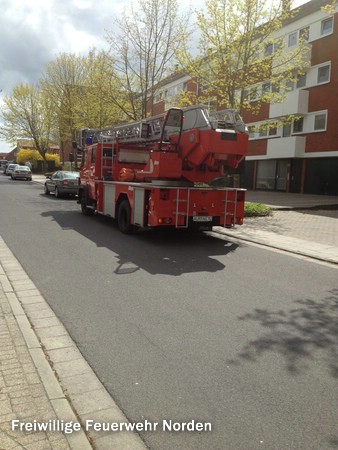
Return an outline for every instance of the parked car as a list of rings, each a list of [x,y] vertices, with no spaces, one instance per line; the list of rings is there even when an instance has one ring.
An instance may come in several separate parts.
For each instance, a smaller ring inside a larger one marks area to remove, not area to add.
[[[32,181],[32,173],[30,168],[26,166],[15,165],[17,166],[12,170],[11,177],[14,180],[19,179],[23,179],[27,180]]]
[[[7,169],[10,163],[11,164],[15,163],[15,161],[6,161],[6,162],[3,166],[3,172],[5,176],[6,174]]]
[[[47,195],[51,193],[55,193],[55,197],[59,197],[63,195],[69,195],[74,196],[78,194],[78,187],[79,173],[70,171],[56,171],[51,176],[45,177],[47,178],[44,185],[44,193]]]
[[[5,174],[8,176],[11,176],[13,172],[17,165],[16,163],[12,163],[8,164],[8,165],[5,170]]]
[[[0,160],[0,168],[4,170],[4,169],[8,162],[7,160]]]

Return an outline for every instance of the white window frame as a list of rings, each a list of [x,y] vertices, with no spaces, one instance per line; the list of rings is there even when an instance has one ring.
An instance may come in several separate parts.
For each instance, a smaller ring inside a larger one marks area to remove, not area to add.
[[[327,111],[321,111],[323,112],[318,112],[314,114],[313,113],[314,118],[313,125],[313,131],[316,132],[322,132],[327,130]],[[321,117],[319,116],[324,116],[325,118],[325,124],[323,128],[316,129],[315,126],[316,122],[316,118]]]
[[[325,84],[330,82],[331,74],[331,64],[324,64],[322,65],[317,67],[317,85],[320,85]],[[328,68],[328,79],[327,79],[323,81],[319,81],[319,73],[322,68]]]
[[[299,76],[296,83],[296,87],[297,89],[301,89],[305,87],[306,87],[307,80],[307,76],[306,71],[305,73]]]
[[[271,126],[268,129],[268,137],[276,137],[278,134],[278,123],[276,122],[271,122],[269,125]]]
[[[304,117],[300,117],[297,121],[293,122],[292,127],[292,135],[296,134],[300,134],[304,133]],[[302,124],[302,129],[300,131],[296,131],[295,128],[295,124],[297,124],[301,122]]]
[[[331,18],[327,18],[321,21],[321,37],[329,35],[333,33],[333,17],[329,17]],[[331,23],[331,26],[329,30],[327,31],[325,31],[325,24],[328,24],[326,23]]]
[[[288,35],[288,48],[296,46],[298,42],[298,33],[296,30]]]
[[[255,139],[256,137],[256,127],[255,125],[251,125],[249,126],[248,127],[249,137],[250,141],[251,139]]]

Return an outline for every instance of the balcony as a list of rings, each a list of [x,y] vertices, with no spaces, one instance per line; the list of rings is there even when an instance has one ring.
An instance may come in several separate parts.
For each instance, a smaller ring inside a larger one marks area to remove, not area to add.
[[[289,115],[302,115],[308,113],[309,91],[300,89],[288,93],[287,97],[283,103],[275,103],[270,105],[269,116],[270,118],[281,117]]]
[[[273,139],[269,139],[267,145],[267,155],[268,159],[296,158],[303,157],[305,152],[306,138],[305,136],[293,136],[289,137],[279,138]]]

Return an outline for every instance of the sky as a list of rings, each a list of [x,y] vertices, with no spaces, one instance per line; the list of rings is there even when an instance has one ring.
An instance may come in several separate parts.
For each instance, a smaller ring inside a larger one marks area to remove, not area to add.
[[[14,86],[23,83],[34,84],[39,80],[47,63],[54,60],[61,53],[87,54],[89,48],[106,49],[108,44],[105,38],[106,30],[112,30],[114,26],[114,17],[120,14],[125,6],[129,4],[131,0],[0,0],[1,15],[0,20],[0,107],[3,96],[10,96]],[[0,140],[0,152],[9,152],[13,146]],[[294,0],[294,7],[298,6],[309,0]],[[193,7],[197,6],[194,0]],[[198,3],[203,4],[202,0]]]

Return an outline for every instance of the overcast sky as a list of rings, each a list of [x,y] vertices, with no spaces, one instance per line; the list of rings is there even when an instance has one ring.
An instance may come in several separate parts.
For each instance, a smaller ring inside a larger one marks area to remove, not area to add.
[[[106,48],[105,31],[113,29],[113,17],[121,12],[124,6],[131,2],[127,0],[0,0],[1,13],[0,20],[0,91],[0,103],[2,96],[11,94],[13,87],[21,83],[35,83],[40,78],[46,64],[62,52],[77,53],[87,53],[90,48],[95,47],[99,49]],[[0,152],[6,152],[14,147],[0,140]],[[308,0],[295,0],[295,6],[306,2]],[[197,4],[203,4],[203,0],[199,0]],[[191,3],[195,8],[196,0]]]

